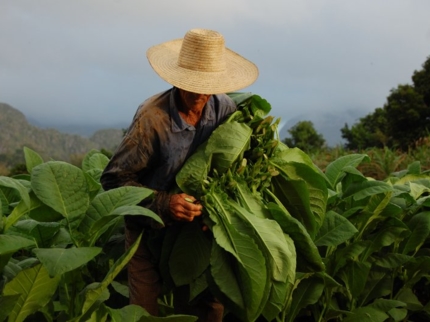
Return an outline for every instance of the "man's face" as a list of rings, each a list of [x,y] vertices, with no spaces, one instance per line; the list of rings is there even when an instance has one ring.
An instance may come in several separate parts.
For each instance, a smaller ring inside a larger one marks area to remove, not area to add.
[[[179,88],[179,92],[182,102],[188,110],[202,110],[211,96],[210,94],[201,94],[190,92],[180,89]]]

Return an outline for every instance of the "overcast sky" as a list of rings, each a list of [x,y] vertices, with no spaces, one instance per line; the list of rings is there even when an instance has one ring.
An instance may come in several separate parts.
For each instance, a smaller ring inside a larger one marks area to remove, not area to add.
[[[430,54],[430,0],[184,0],[0,0],[0,101],[9,104],[23,112],[26,116],[43,122],[54,121],[61,123],[96,123],[106,125],[130,122],[139,104],[148,97],[171,87],[156,75],[149,65],[145,53],[150,46],[169,40],[183,37],[186,31],[193,28],[205,28],[220,31],[224,36],[228,47],[252,61],[259,67],[260,75],[257,81],[246,89],[267,99],[272,105],[272,115],[279,117],[285,122],[304,113],[311,115],[319,111],[333,111],[340,115],[353,108],[363,116],[384,104],[390,90],[399,84],[410,83],[413,71],[419,69]]]

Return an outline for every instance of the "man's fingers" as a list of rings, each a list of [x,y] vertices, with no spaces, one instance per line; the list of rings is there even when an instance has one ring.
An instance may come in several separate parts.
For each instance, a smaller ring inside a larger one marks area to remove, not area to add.
[[[170,209],[174,219],[180,221],[186,221],[190,222],[193,221],[194,217],[200,216],[202,213],[202,205],[198,203],[198,201],[192,196],[185,194],[178,194],[172,196],[170,200]]]

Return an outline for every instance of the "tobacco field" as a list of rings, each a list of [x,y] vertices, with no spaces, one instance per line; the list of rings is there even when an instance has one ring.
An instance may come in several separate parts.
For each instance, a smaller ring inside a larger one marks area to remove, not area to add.
[[[136,250],[137,243],[125,252],[123,215],[147,216],[162,224],[157,214],[137,205],[143,200],[154,197],[152,190],[139,187],[123,187],[103,192],[99,179],[109,159],[97,150],[88,151],[80,167],[61,161],[44,161],[36,151],[24,147],[27,174],[0,178],[0,321],[196,321],[196,317],[173,314],[171,289],[176,286],[189,286],[190,303],[206,292],[213,292],[225,306],[229,316],[241,321],[381,321],[430,321],[430,172],[422,170],[420,162],[416,161],[380,180],[364,175],[359,169],[370,160],[368,155],[359,153],[344,155],[332,161],[321,170],[306,153],[296,148],[289,148],[277,138],[278,120],[270,115],[270,104],[256,94],[233,93],[232,97],[240,107],[189,159],[176,177],[177,188],[198,198],[204,207],[203,222],[210,228],[204,232],[198,222],[160,229],[159,237],[163,241],[154,250],[158,257],[165,293],[160,299],[161,317],[150,316],[143,308],[128,304],[126,265]]]

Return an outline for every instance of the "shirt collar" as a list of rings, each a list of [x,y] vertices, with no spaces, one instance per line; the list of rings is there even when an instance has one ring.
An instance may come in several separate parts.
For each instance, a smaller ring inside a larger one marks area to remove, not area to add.
[[[177,105],[178,100],[177,98],[179,94],[177,88],[173,87],[170,93],[170,99],[169,97],[170,102],[169,107],[171,119],[171,128],[174,133],[183,131],[187,129],[191,130],[195,130],[195,127],[185,122],[180,116],[178,108],[178,103]],[[206,104],[203,110],[202,116],[198,125],[203,126],[207,124],[207,123],[215,118],[214,103],[214,99],[213,94]]]

